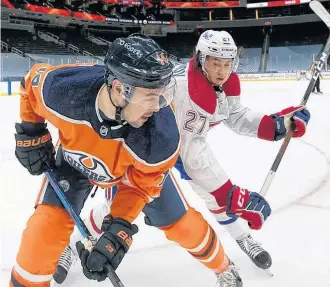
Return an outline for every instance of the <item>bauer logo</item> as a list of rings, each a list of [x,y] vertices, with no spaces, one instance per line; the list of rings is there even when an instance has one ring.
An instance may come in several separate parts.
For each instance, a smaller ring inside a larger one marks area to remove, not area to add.
[[[111,176],[109,171],[105,164],[99,159],[93,156],[77,151],[70,151],[63,149],[63,153],[65,161],[69,163],[69,164],[88,178],[96,182],[107,182],[113,180],[115,177]]]

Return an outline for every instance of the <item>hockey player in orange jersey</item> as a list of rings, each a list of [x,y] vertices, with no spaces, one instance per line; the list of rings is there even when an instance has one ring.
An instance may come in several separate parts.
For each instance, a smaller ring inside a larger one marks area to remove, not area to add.
[[[53,169],[74,210],[79,214],[94,185],[104,187],[117,186],[118,192],[112,204],[110,213],[104,219],[102,226],[103,233],[90,253],[80,244],[78,249],[84,273],[88,278],[100,281],[105,280],[104,264],[110,264],[116,269],[131,245],[119,237],[118,233],[125,232],[131,240],[138,229],[132,222],[143,210],[149,224],[164,231],[168,239],[176,242],[204,265],[217,274],[219,283],[229,273],[234,275],[235,285],[227,286],[241,286],[241,281],[226,255],[216,234],[202,216],[187,204],[169,170],[178,158],[180,146],[180,139],[173,111],[170,105],[176,84],[172,76],[172,65],[167,61],[166,54],[153,40],[142,35],[134,35],[115,40],[108,52],[104,66],[92,65],[64,65],[55,67],[45,64],[35,65],[22,81],[21,102],[21,123],[16,123],[16,158],[33,175],[39,175],[49,169]],[[35,211],[28,221],[11,275],[9,287],[48,287],[60,255],[69,242],[69,237],[73,230],[73,222],[48,182],[44,180],[35,205]],[[45,121],[48,121],[58,129],[59,144],[55,152]]]

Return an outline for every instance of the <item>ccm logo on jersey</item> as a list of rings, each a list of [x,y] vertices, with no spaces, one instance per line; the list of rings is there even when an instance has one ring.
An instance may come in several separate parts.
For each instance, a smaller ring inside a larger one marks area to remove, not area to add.
[[[73,167],[79,171],[83,174],[88,178],[96,182],[101,182],[110,181],[114,179],[109,173],[108,169],[104,163],[99,159],[93,156],[79,152],[74,152],[63,149],[64,159]]]

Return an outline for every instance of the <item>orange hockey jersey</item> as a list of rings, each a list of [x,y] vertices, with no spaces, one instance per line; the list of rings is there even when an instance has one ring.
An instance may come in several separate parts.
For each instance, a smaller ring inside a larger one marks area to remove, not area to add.
[[[98,106],[98,93],[104,82],[104,66],[94,65],[71,65],[51,66],[47,64],[36,64],[22,81],[20,113],[22,121],[35,122],[43,122],[47,120],[58,129],[60,142],[63,148],[64,158],[69,164],[82,173],[94,183],[102,187],[108,187],[117,183],[118,191],[111,209],[111,215],[122,217],[129,221],[133,221],[147,203],[158,197],[162,188],[162,184],[170,168],[174,165],[179,154],[180,138],[176,123],[174,114],[171,107],[167,107],[154,114],[142,127],[137,129],[128,125],[124,137],[114,139],[112,135],[112,128],[100,116]]]

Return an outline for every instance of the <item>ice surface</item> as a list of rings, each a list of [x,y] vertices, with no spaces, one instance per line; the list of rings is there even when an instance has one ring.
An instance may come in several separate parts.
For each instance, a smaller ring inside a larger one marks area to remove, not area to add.
[[[223,228],[218,225],[207,211],[203,203],[191,190],[185,182],[181,182],[186,196],[191,204],[202,212],[218,232],[227,253],[239,268],[245,286],[294,287],[330,287],[330,230],[329,226],[330,214],[330,186],[329,182],[330,144],[330,81],[320,81],[324,95],[312,95],[308,103],[312,116],[308,131],[303,140],[292,140],[267,196],[273,208],[273,213],[261,231],[251,233],[257,240],[261,241],[273,257],[272,278],[256,268]],[[40,177],[31,177],[14,159],[14,122],[19,118],[19,97],[2,97],[0,107],[1,136],[0,147],[1,198],[0,203],[0,287],[8,286],[11,266],[14,262],[22,231],[28,217],[33,211],[34,200],[39,189]],[[215,286],[215,276],[181,249],[167,240],[161,232],[143,224],[142,218],[138,218],[140,231],[135,238],[133,246],[120,267],[118,273],[126,287],[186,287],[198,287]],[[224,126],[220,125],[212,130],[208,139],[214,153],[234,183],[252,190],[259,191],[281,144],[238,136]],[[256,82],[242,83],[242,102],[252,108],[264,113],[276,112],[288,106],[297,105],[301,100],[308,82]],[[111,286],[110,282],[99,283],[87,280],[82,274],[78,263],[73,269],[63,287]],[[101,192],[95,199],[88,202],[86,208],[97,204],[102,199]]]

